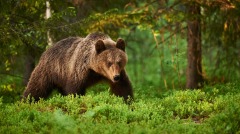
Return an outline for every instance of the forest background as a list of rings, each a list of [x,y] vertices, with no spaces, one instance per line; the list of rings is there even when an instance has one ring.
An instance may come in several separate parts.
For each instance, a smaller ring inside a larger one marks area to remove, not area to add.
[[[227,82],[239,79],[240,53],[239,34],[240,30],[239,9],[240,4],[238,1],[220,0],[191,1],[187,0],[129,1],[114,1],[110,0],[102,1],[69,0],[63,1],[59,0],[49,1],[51,17],[47,19],[46,16],[47,6],[45,0],[31,1],[33,0],[26,1],[22,0],[18,1],[10,0],[12,1],[1,1],[0,44],[1,42],[0,57],[0,84],[1,90],[14,90],[20,94],[27,83],[31,73],[37,63],[42,52],[47,48],[49,43],[54,43],[64,38],[71,36],[78,36],[85,37],[87,34],[98,31],[106,33],[115,40],[120,37],[124,39],[128,43],[127,50],[129,60],[127,70],[134,85],[138,86],[154,87],[155,90],[160,90],[180,88],[196,88],[201,87],[202,83],[208,83]],[[191,52],[193,55],[188,56]]]
[[[201,123],[213,113],[220,113],[225,103],[218,107],[213,105],[219,99],[214,100],[213,97],[221,96],[219,100],[223,101],[222,95],[231,95],[226,97],[232,98],[231,94],[235,94],[239,101],[240,58],[240,4],[239,0],[143,0],[139,1],[135,0],[103,0],[105,1],[93,0],[11,0],[6,1],[0,0],[0,99],[0,106],[5,108],[10,106],[13,110],[17,107],[24,107],[33,110],[27,119],[32,121],[32,115],[36,120],[37,113],[43,109],[49,112],[48,103],[53,104],[50,108],[50,112],[61,105],[63,101],[69,100],[70,98],[62,98],[59,96],[52,101],[51,99],[45,102],[40,102],[42,108],[37,108],[38,104],[31,107],[31,105],[23,104],[19,101],[32,71],[38,62],[39,58],[48,46],[64,38],[71,36],[79,36],[84,37],[90,33],[99,31],[109,35],[112,39],[123,38],[127,43],[127,52],[129,60],[126,68],[132,82],[136,96],[136,107],[143,111],[148,109],[142,109],[137,106],[147,105],[154,109],[157,104],[173,111],[171,117],[183,119],[188,119],[189,117],[196,122]],[[209,107],[200,108],[204,112],[200,112],[196,105],[191,112],[192,105],[184,107],[186,101],[195,102],[194,97],[202,104],[205,100]],[[94,92],[97,97],[92,99],[97,99],[102,102],[100,91],[107,91],[105,85],[99,85],[90,90],[90,96]],[[6,116],[6,119],[2,119],[1,126],[7,121],[11,122],[11,118],[6,115],[9,111],[1,111],[2,117]],[[240,129],[236,126],[223,126],[227,132],[235,132]],[[183,97],[182,103],[173,104],[174,108],[167,104],[174,102],[169,100]],[[141,120],[145,116],[131,114],[130,121],[133,117],[133,122]],[[239,116],[235,117],[235,112],[240,110],[234,103],[235,108],[230,115],[234,115],[234,118],[240,120]],[[56,110],[53,114],[62,116],[66,109],[60,106],[63,112]],[[86,115],[95,118],[96,112],[91,113],[91,109]],[[71,114],[70,110],[75,110],[67,107],[67,111]],[[96,117],[98,122],[103,117]],[[202,89],[200,90],[188,90],[186,89]],[[102,107],[106,109],[105,105],[101,103]],[[89,100],[83,97],[84,102]],[[177,104],[182,105],[179,107],[175,107]],[[220,127],[219,132],[224,131]],[[23,116],[17,115],[18,119]],[[212,122],[217,122],[213,118]],[[112,108],[107,106],[108,110]],[[31,132],[31,129],[26,129]]]

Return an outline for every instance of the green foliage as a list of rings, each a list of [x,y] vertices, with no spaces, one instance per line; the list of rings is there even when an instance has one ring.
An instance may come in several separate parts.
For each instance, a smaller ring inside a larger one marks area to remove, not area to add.
[[[10,76],[8,77],[3,77],[6,79],[1,79],[0,82],[1,83],[0,86],[0,96],[2,97],[2,101],[5,103],[9,103],[14,102],[20,99],[20,94],[22,94],[23,88],[23,87],[19,86],[22,84],[18,82],[21,82],[21,79],[16,77],[12,77]],[[1,78],[1,74],[0,76]]]
[[[211,102],[211,101],[206,93],[201,91],[202,90],[193,90],[195,91],[189,90],[185,90],[187,91],[177,91],[171,96],[165,98],[162,103],[163,106],[169,107],[170,110],[174,112],[174,115],[178,115],[179,118],[186,118],[190,117],[195,118],[203,118],[210,114],[213,110],[213,105]]]
[[[173,35],[169,35],[169,33],[161,34],[157,31],[155,32],[148,28],[142,29],[142,27],[137,27],[134,33],[131,31],[123,31],[122,36],[128,36],[127,44],[128,42],[127,50],[129,61],[127,65],[127,69],[131,77],[130,77],[136,85],[142,82],[141,86],[156,86],[162,89],[173,89],[177,87],[182,87],[185,80],[185,70],[187,62],[186,57],[186,41],[180,37]],[[173,36],[170,40],[165,40],[160,44],[157,42],[163,38],[167,38]]]
[[[229,103],[226,108],[225,106],[224,109],[222,112],[212,116],[207,123],[210,127],[214,128],[213,132],[216,133],[239,133],[240,131],[240,115],[239,117],[240,110],[239,103],[237,103],[229,102]],[[231,97],[231,101],[237,101],[239,102],[240,100],[239,93],[236,97],[235,95],[233,100]],[[219,126],[220,123],[222,127]],[[230,99],[228,98],[227,98],[225,99]]]
[[[210,1],[206,3],[201,3],[205,8],[203,11],[202,22],[203,20],[203,33],[204,31],[203,38],[204,38],[203,43],[203,56],[207,58],[205,61],[203,57],[203,60],[206,65],[206,73],[210,76],[214,76],[215,81],[220,81],[233,80],[239,78],[240,74],[238,70],[240,64],[239,55],[239,49],[240,49],[238,33],[240,32],[239,23],[236,19],[239,19],[240,11],[239,13],[240,3],[235,0],[228,3],[224,2],[222,3],[217,0],[215,1]]]
[[[2,102],[2,97],[0,100],[0,133],[84,133],[166,133],[235,133],[239,132],[240,119],[239,112],[240,93],[239,84],[235,83],[229,83],[224,85],[208,86],[202,90],[187,90],[183,91],[177,90],[168,91],[162,93],[161,97],[149,97],[146,93],[146,95],[136,93],[135,100],[132,105],[126,105],[122,99],[109,94],[108,92],[95,93],[91,92],[84,96],[66,96],[56,95],[46,100],[41,100],[38,102],[23,102],[19,101],[11,104]],[[157,89],[152,89],[153,93],[157,94]]]
[[[239,2],[214,0],[210,1],[163,0],[155,1],[115,1],[111,0],[99,1],[66,1],[58,0],[50,1],[53,15],[49,20],[45,19],[46,0],[9,0],[0,2],[0,110],[0,133],[239,133],[240,85],[236,82],[211,86],[207,85],[202,90],[182,90],[185,84],[186,58],[186,20],[192,17],[201,17],[202,31],[203,69],[205,78],[209,80],[210,84],[217,82],[233,81],[240,78],[239,67]],[[136,101],[130,106],[124,104],[121,98],[110,95],[105,91],[109,88],[104,85],[99,85],[90,89],[86,96],[63,96],[54,94],[47,100],[41,100],[35,103],[26,103],[19,101],[24,88],[22,83],[25,65],[24,59],[30,55],[36,63],[47,46],[47,33],[48,31],[55,42],[68,36],[83,36],[96,31],[100,31],[110,35],[115,40],[120,37],[125,39],[128,44],[127,49],[129,60],[127,70],[133,83]],[[200,4],[202,16],[186,16],[185,11],[185,5],[194,2]]]

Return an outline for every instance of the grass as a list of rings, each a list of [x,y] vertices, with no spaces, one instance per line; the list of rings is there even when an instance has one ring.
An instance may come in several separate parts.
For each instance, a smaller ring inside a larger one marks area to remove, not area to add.
[[[106,91],[95,93],[97,92],[88,92],[86,96],[62,96],[58,94],[45,100],[41,100],[36,103],[24,103],[20,101],[17,101],[13,103],[5,103],[2,96],[0,100],[0,133],[54,133],[85,133],[89,134],[102,133],[107,133],[126,134],[133,133],[135,134],[178,133],[240,133],[240,84],[236,83],[229,83],[225,84],[210,86],[205,86],[205,88],[200,90],[172,90],[161,92],[161,94],[156,90],[154,88],[146,89],[139,88],[135,89],[135,102],[130,106],[123,103],[122,99],[111,95]]]

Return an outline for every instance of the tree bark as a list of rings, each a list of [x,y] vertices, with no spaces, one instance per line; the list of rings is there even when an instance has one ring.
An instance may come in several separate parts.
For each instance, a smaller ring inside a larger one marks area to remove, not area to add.
[[[51,11],[50,2],[47,0],[46,3],[46,15],[45,13],[46,20],[50,18],[52,15],[51,16]],[[49,46],[52,46],[53,45],[53,41],[50,33],[50,30],[48,30],[47,33],[47,38],[48,40],[47,41]]]
[[[27,52],[27,53],[24,60],[25,68],[24,75],[23,84],[26,86],[28,82],[32,72],[35,66],[35,58],[32,53]]]
[[[187,74],[186,88],[190,89],[199,88],[203,86],[202,64],[201,61],[202,61],[201,50],[201,25],[200,14],[201,16],[200,10],[200,6],[195,4],[190,4],[192,5],[187,5],[187,12],[189,16],[189,19],[187,23],[188,28],[187,35],[187,43],[188,41],[187,50],[187,54],[188,62],[186,76]]]

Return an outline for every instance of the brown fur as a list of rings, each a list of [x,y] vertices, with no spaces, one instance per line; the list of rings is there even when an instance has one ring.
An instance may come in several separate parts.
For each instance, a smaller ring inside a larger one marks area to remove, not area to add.
[[[125,52],[125,44],[124,40],[120,39],[116,42],[112,41],[111,38],[106,35],[99,33],[95,33],[87,36],[86,38],[72,37],[62,40],[58,42],[43,53],[38,64],[32,73],[26,89],[23,94],[24,97],[30,96],[37,100],[40,98],[46,98],[51,93],[52,89],[57,88],[63,95],[74,94],[84,95],[87,87],[94,85],[94,84],[103,80],[108,82],[111,88],[111,92],[117,96],[123,97],[126,101],[128,97],[133,98],[133,93],[131,83],[128,77],[124,68],[127,62],[127,56]]]

